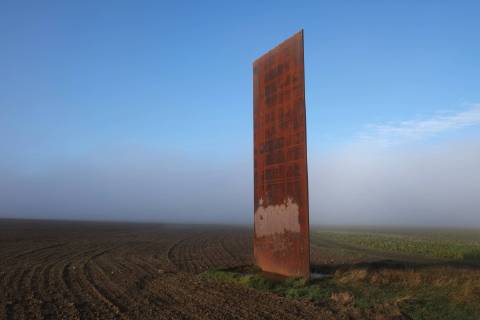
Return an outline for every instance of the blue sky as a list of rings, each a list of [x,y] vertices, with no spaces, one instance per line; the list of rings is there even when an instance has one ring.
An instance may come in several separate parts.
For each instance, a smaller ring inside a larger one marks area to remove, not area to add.
[[[123,174],[149,167],[140,176],[152,177],[151,172],[176,172],[184,176],[185,184],[222,184],[233,174],[236,188],[222,197],[235,199],[235,192],[241,193],[234,213],[225,216],[243,222],[243,215],[250,210],[251,181],[250,175],[252,142],[252,61],[302,27],[305,31],[306,88],[309,159],[312,172],[320,171],[319,163],[368,136],[371,148],[372,140],[409,149],[420,141],[427,148],[443,143],[473,141],[479,137],[480,63],[479,19],[480,5],[478,1],[320,1],[294,3],[283,1],[257,2],[197,1],[84,1],[72,2],[50,1],[1,1],[0,6],[0,158],[1,172],[11,205],[0,208],[0,216],[43,216],[57,209],[57,217],[84,217],[79,213],[69,215],[67,205],[39,200],[26,207],[10,200],[21,195],[27,183],[31,194],[38,194],[30,178],[42,189],[46,189],[53,180],[60,189],[64,180],[79,186],[69,196],[81,198],[90,185],[125,185],[122,191],[115,191],[99,206],[91,205],[89,218],[96,218],[96,212],[104,212],[99,217],[124,218],[130,213],[115,215],[121,208],[107,206],[128,191],[132,180]],[[84,185],[77,181],[86,170],[96,177],[108,175],[100,182],[89,181]],[[163,207],[158,203],[146,208],[152,213],[144,219],[154,218]],[[136,177],[137,183],[147,190],[151,183]],[[223,201],[215,218],[229,210]],[[138,203],[155,202],[153,192],[151,197]],[[206,201],[202,206],[205,212],[209,211]],[[219,196],[213,192],[203,198]],[[159,190],[166,186],[154,184]],[[98,193],[106,191],[99,186]]]

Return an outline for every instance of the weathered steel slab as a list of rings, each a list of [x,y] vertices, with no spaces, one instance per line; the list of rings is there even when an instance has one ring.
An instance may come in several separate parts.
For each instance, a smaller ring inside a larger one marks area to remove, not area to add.
[[[254,252],[256,263],[262,270],[283,275],[309,277],[310,271],[309,230],[308,188],[306,138],[306,122],[304,76],[304,50],[302,30],[255,61],[253,67],[254,159]]]

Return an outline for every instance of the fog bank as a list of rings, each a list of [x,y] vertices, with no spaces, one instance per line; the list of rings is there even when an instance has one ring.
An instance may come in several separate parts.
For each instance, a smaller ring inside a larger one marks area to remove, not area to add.
[[[369,146],[365,144],[353,145],[318,159],[311,164],[310,197],[312,221],[316,223],[349,224],[389,224],[451,226],[480,226],[480,140],[453,141],[432,145],[418,145],[411,147],[386,148]]]

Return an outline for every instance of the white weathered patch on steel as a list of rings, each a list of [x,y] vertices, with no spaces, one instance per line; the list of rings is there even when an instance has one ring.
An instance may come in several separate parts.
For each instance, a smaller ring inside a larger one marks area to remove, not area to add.
[[[263,199],[259,199],[259,206],[255,213],[255,232],[257,237],[270,236],[276,234],[282,234],[286,232],[300,232],[299,213],[299,206],[290,199],[289,197],[283,204],[277,205],[271,205],[267,207],[263,207]]]

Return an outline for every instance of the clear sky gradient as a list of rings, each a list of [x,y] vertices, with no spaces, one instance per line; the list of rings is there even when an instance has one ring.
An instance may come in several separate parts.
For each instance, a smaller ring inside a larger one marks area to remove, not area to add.
[[[1,1],[0,7],[0,217],[18,217],[228,222],[250,222],[252,215],[252,61],[303,27],[305,34],[306,90],[312,221],[319,223],[401,223],[480,224],[474,186],[479,182],[480,141],[480,2],[476,1],[215,1]],[[428,194],[420,190],[431,189],[431,177],[442,176],[457,167],[468,168],[453,187],[460,193],[447,204],[437,202],[448,190],[452,179],[436,182],[445,188]],[[382,185],[394,186],[389,194],[360,194],[370,183],[383,190]],[[423,196],[414,201],[409,186],[413,182]],[[447,213],[461,210],[459,221],[452,221]],[[432,168],[431,176],[417,176],[425,166]],[[396,207],[393,211],[378,203],[390,203]],[[369,172],[361,177],[350,173]],[[411,207],[399,205],[412,200]],[[344,202],[351,202],[353,207],[345,208]],[[458,158],[444,160],[453,153]]]

